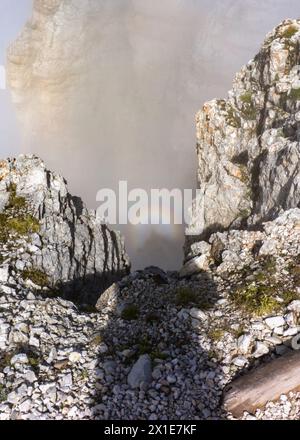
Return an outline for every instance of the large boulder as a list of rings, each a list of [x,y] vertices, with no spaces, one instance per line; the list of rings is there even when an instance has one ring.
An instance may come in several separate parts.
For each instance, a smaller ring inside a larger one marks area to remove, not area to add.
[[[61,176],[48,170],[40,159],[34,156],[23,156],[3,161],[0,165],[0,198],[3,202],[0,206],[0,241],[2,259],[13,265],[13,269],[23,274],[27,281],[52,287],[58,287],[70,297],[88,303],[94,303],[102,291],[115,281],[128,273],[130,266],[121,235],[99,222],[94,211],[89,211],[80,199],[69,194],[66,182]]]
[[[246,228],[259,225],[263,222],[276,218],[280,212],[300,206],[300,44],[300,20],[286,20],[268,35],[259,53],[237,75],[227,99],[214,100],[205,104],[197,116],[198,183],[200,194],[196,201],[191,224],[187,231],[186,257],[190,252],[191,243],[207,239],[214,232],[234,228]]]

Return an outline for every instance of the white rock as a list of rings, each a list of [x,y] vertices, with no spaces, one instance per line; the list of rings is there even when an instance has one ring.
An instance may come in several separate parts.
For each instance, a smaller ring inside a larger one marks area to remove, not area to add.
[[[201,310],[196,308],[192,308],[189,313],[191,317],[197,319],[197,320],[201,320],[206,321],[208,318],[206,314]]]
[[[72,363],[76,363],[80,361],[81,359],[81,354],[78,352],[74,352],[70,353],[69,357],[69,361]]]
[[[209,267],[209,257],[206,255],[203,255],[196,257],[186,263],[181,269],[179,274],[181,278],[190,276],[204,270],[205,272]]]
[[[133,366],[128,376],[128,383],[131,387],[132,388],[139,388],[142,382],[147,384],[151,383],[152,379],[152,374],[151,359],[149,355],[142,355],[138,360]]]
[[[284,326],[286,323],[283,317],[281,316],[276,316],[274,317],[270,317],[265,319],[265,322],[269,328],[273,330],[273,329]]]
[[[244,367],[247,363],[248,362],[247,358],[243,357],[244,356],[240,356],[233,359],[234,366],[235,365],[239,367]]]
[[[29,345],[34,347],[39,348],[40,344],[39,339],[32,335],[31,334],[29,341]]]
[[[284,331],[283,335],[284,337],[295,336],[297,333],[298,335],[298,328],[296,327],[290,327],[290,328],[285,331]]]
[[[284,328],[282,327],[278,327],[274,329],[274,333],[280,336],[282,336],[284,332]]]
[[[8,281],[9,275],[9,266],[5,266],[1,268],[0,269],[0,283],[6,283]]]
[[[273,345],[278,345],[282,344],[282,339],[278,338],[280,337],[272,336],[268,336],[267,338],[266,336],[264,340],[269,343]]]
[[[34,372],[32,371],[28,371],[24,376],[24,378],[27,382],[32,383],[36,382],[37,380],[37,378]]]
[[[300,314],[300,300],[295,300],[289,304],[288,309],[290,311],[292,311],[298,314]]]
[[[247,354],[249,351],[251,346],[252,340],[252,336],[249,334],[244,334],[238,338],[237,344],[239,352],[243,354]]]
[[[257,342],[255,348],[255,352],[253,353],[253,357],[256,358],[258,358],[268,353],[269,351],[269,350],[268,346],[267,346],[261,342]]]
[[[64,376],[60,379],[60,384],[63,388],[66,387],[71,387],[73,383],[72,374],[70,373]]]
[[[28,399],[26,400],[20,404],[19,405],[19,409],[22,413],[26,413],[30,411],[32,404],[31,400]]]
[[[12,364],[10,365],[23,364],[28,364],[28,358],[26,354],[19,354],[14,356],[13,356],[10,362]]]
[[[259,255],[263,256],[264,255],[273,255],[275,251],[277,246],[277,242],[275,240],[269,239],[270,240],[265,240],[259,251]]]

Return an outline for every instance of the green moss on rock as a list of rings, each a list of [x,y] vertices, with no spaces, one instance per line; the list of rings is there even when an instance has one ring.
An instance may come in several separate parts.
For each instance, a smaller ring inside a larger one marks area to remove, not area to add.
[[[24,270],[22,273],[22,277],[25,281],[28,280],[32,281],[34,284],[42,288],[44,287],[48,287],[50,283],[47,274],[38,269],[27,269],[29,270]]]

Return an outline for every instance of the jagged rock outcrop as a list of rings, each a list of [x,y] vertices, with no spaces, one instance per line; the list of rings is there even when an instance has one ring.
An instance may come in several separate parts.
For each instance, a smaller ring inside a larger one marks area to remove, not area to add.
[[[194,234],[187,237],[186,256],[191,253],[190,243],[208,239],[211,233],[232,228],[245,228],[259,225],[263,222],[276,218],[280,212],[300,206],[300,20],[286,20],[268,35],[258,55],[245,66],[236,76],[233,87],[226,100],[219,99],[206,103],[197,116],[197,126],[198,182],[201,196],[195,201],[195,211],[187,234]]]
[[[225,387],[248,367],[265,363],[299,346],[300,314],[300,260],[298,256],[300,240],[300,208],[285,213],[266,225],[264,231],[232,231],[216,234],[223,248],[223,263],[207,273],[199,273],[192,277],[179,279],[177,272],[165,273],[154,267],[132,273],[116,283],[103,294],[98,309],[85,310],[62,298],[51,297],[50,292],[36,289],[32,283],[23,284],[20,263],[28,258],[20,248],[30,246],[25,240],[17,239],[15,249],[10,249],[10,266],[8,271],[8,254],[0,265],[0,420],[18,419],[25,420],[74,420],[79,419],[102,420],[130,420],[135,419],[162,420],[229,419],[233,417],[222,407],[221,397]],[[300,419],[299,393],[288,395],[258,411],[256,418]],[[22,205],[22,196],[15,195],[7,205],[7,209]],[[18,248],[20,254],[18,259],[13,258]],[[242,418],[255,418],[247,413]],[[28,222],[34,228],[37,223]]]
[[[93,211],[89,211],[80,199],[69,194],[66,182],[61,176],[48,170],[40,159],[34,156],[20,156],[16,159],[9,159],[0,163],[0,218],[1,260],[7,270],[7,277],[11,270],[19,272],[28,283],[34,283],[42,287],[57,288],[68,296],[86,303],[94,303],[102,291],[116,280],[128,273],[130,266],[124,247],[123,240],[119,233],[111,230],[105,225],[101,224]]]

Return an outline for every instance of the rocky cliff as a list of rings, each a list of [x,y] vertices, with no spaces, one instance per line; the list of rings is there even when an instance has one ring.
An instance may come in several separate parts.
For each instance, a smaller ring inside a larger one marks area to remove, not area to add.
[[[112,231],[106,226],[99,223],[94,212],[88,210],[80,199],[69,194],[65,180],[59,175],[48,170],[39,158],[32,156],[21,156],[15,159],[0,162],[0,227],[2,274],[8,279],[11,272],[17,272],[25,283],[36,284],[46,289],[58,289],[68,297],[88,303],[95,303],[100,293],[114,281],[127,274],[130,267],[129,261],[125,252],[123,240],[119,233]]]
[[[194,233],[194,237],[187,238],[187,255],[190,250],[190,243],[208,239],[211,233],[228,229],[246,228],[260,225],[265,221],[273,219],[282,211],[300,206],[300,50],[300,20],[286,20],[268,35],[259,53],[237,75],[227,99],[214,100],[205,104],[197,116],[198,185],[202,194],[196,202],[195,214],[187,234]]]
[[[169,420],[232,419],[232,415],[222,405],[222,392],[236,376],[299,347],[300,319],[300,220],[299,197],[299,140],[298,136],[299,90],[299,21],[286,21],[269,35],[260,53],[239,75],[227,101],[212,101],[198,116],[199,184],[203,192],[194,224],[200,234],[186,247],[187,262],[180,274],[152,267],[126,275],[129,265],[121,237],[96,221],[93,213],[87,211],[80,200],[69,195],[65,182],[60,176],[47,170],[41,160],[30,155],[0,163],[0,420],[19,419]],[[242,419],[300,419],[300,394],[295,391],[257,410],[255,414],[243,413]],[[95,308],[82,308],[79,303],[95,302],[95,291],[99,297]],[[114,280],[118,280],[100,296],[105,285]],[[58,2],[48,2],[54,7]]]

